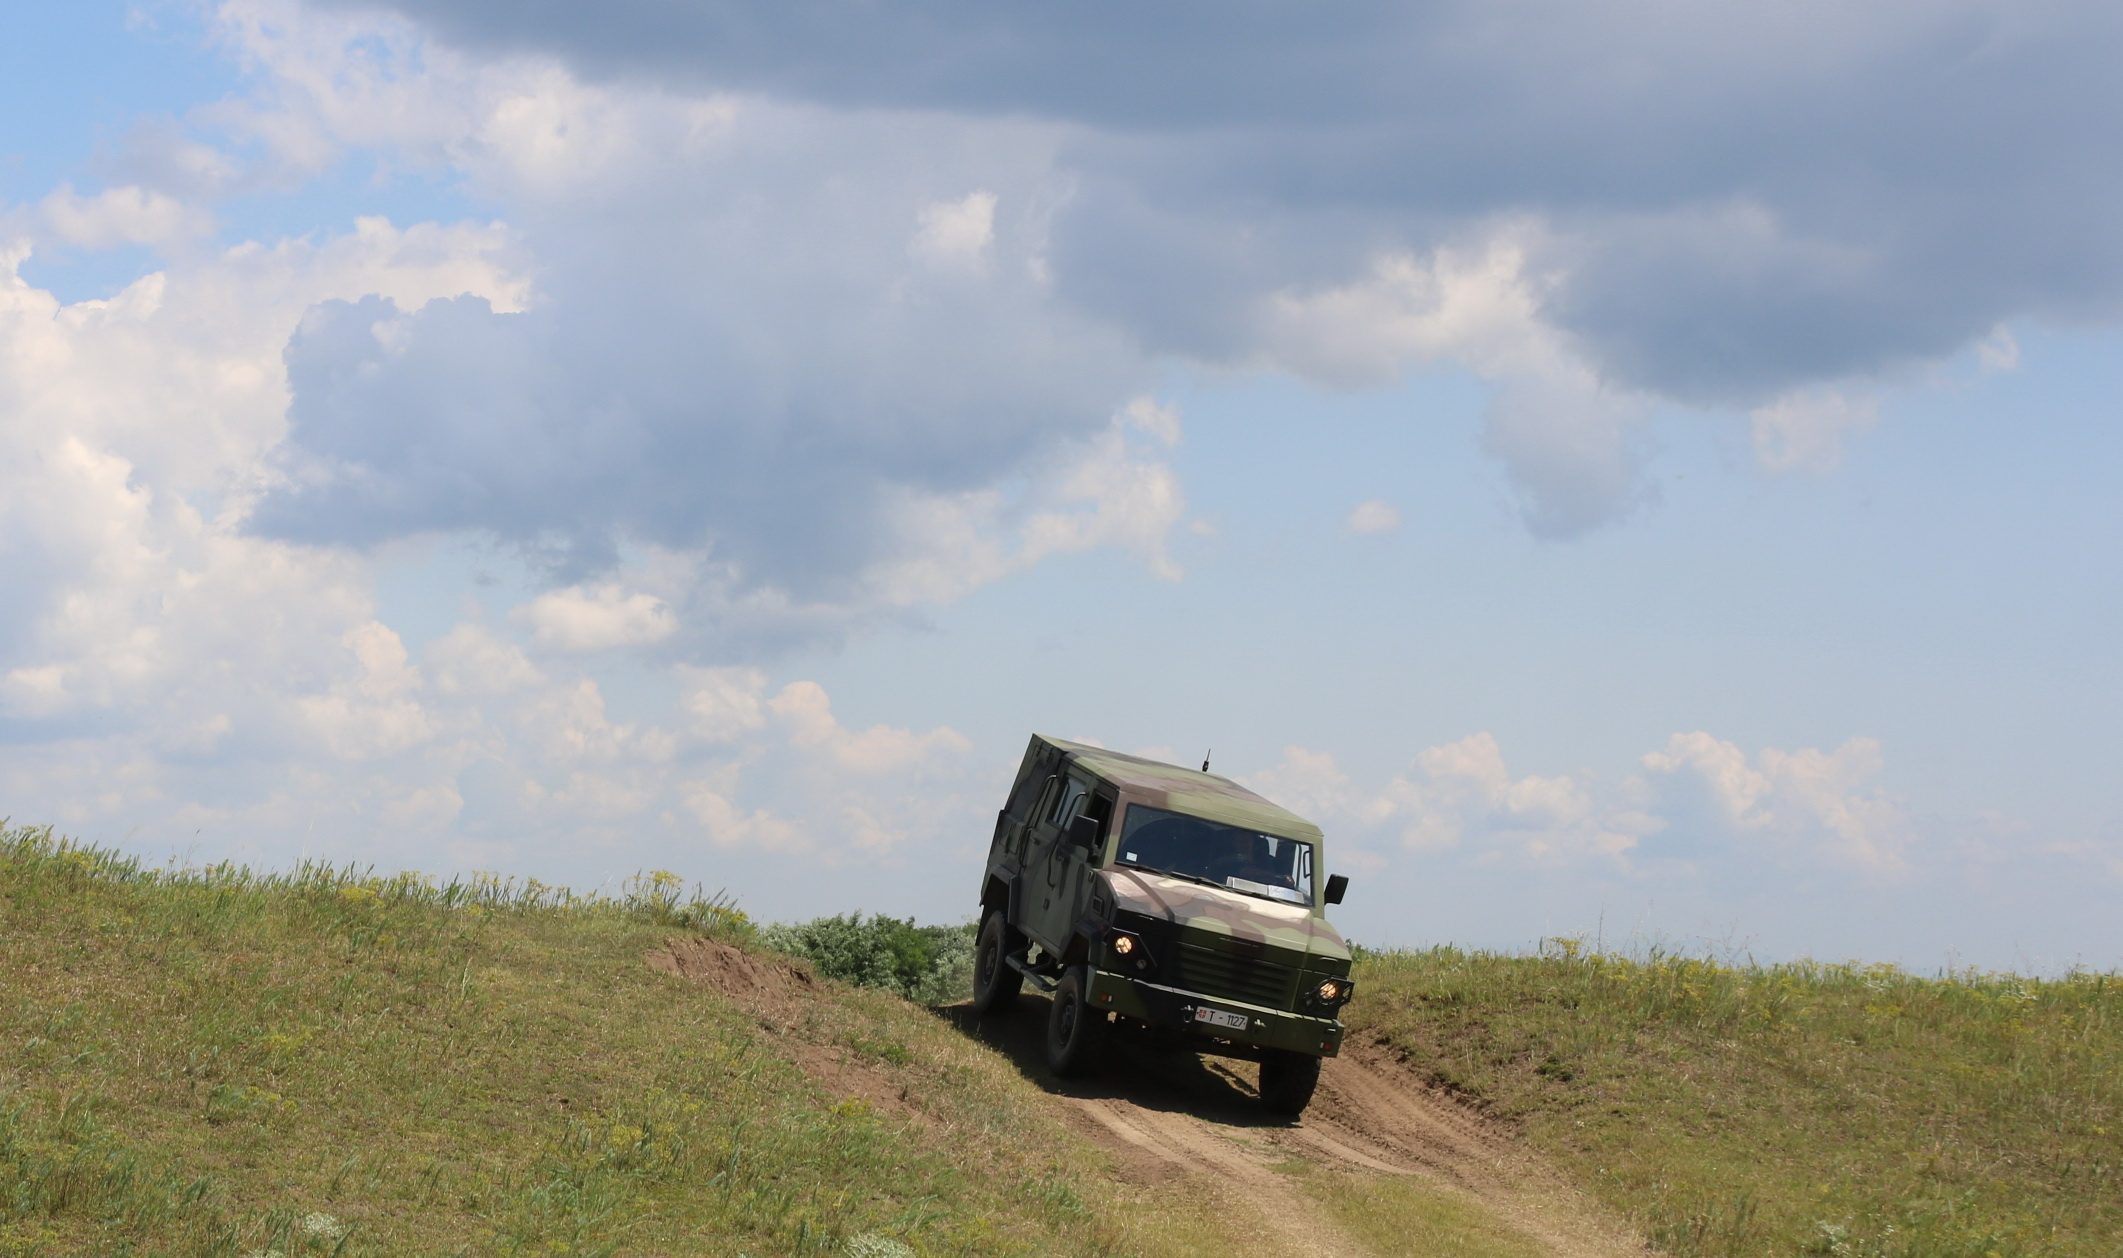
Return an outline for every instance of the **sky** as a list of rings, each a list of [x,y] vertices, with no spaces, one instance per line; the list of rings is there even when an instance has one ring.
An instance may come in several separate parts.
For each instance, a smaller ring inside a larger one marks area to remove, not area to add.
[[[160,860],[489,872],[612,891],[638,870],[668,869],[771,920],[852,911],[966,920],[1000,799],[1032,731],[1213,767],[1320,823],[1351,890],[1335,921],[1366,945],[1527,949],[1566,935],[1600,946],[2039,971],[2123,967],[2123,810],[2110,785],[2123,743],[2123,429],[2123,15],[2096,3],[1564,0],[1030,5],[629,0],[598,6],[480,0],[90,0],[14,13],[0,62],[0,815]]]

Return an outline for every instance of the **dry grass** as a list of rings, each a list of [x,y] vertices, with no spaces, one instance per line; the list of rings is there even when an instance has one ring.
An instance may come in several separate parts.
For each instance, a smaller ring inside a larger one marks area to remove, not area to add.
[[[314,867],[271,878],[232,868],[160,873],[32,829],[0,832],[0,1255],[694,1254],[1157,1255],[1164,1244],[1100,1178],[1105,1160],[1047,1116],[1037,1091],[1006,1063],[905,1001],[832,985],[802,1027],[770,1027],[698,985],[648,970],[640,959],[679,925],[737,933],[742,921],[716,904],[680,905],[666,880],[646,879],[624,900],[585,900],[533,883],[431,884]],[[815,1082],[797,1061],[824,1051],[896,1086],[907,1101],[897,1114]]]
[[[1610,1204],[1627,1212],[1662,1249],[1685,1257],[1815,1254],[1875,1258],[2112,1258],[2123,1253],[2123,977],[2081,973],[2050,981],[1972,973],[1925,979],[1888,966],[1728,966],[1685,956],[1591,957],[1566,940],[1539,956],[1505,956],[1446,949],[1365,957],[1350,1019],[1356,1032],[1387,1035],[1423,1077],[1480,1103]]]

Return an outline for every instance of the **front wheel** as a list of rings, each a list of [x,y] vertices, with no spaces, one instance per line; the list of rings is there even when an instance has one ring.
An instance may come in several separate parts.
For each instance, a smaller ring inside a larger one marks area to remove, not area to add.
[[[979,1014],[998,1014],[1006,1012],[1014,1006],[1022,989],[1023,975],[1007,962],[1017,934],[1007,925],[1003,911],[994,910],[987,915],[977,938],[973,982],[973,1008]]]
[[[1300,1115],[1308,1105],[1316,1089],[1321,1070],[1321,1059],[1311,1055],[1273,1049],[1264,1055],[1260,1068],[1260,1101],[1271,1112],[1294,1117]]]
[[[1088,1005],[1089,970],[1080,965],[1068,969],[1053,994],[1047,1033],[1047,1056],[1050,1069],[1057,1077],[1070,1078],[1088,1073],[1095,1065],[1104,1024],[1104,1013]]]

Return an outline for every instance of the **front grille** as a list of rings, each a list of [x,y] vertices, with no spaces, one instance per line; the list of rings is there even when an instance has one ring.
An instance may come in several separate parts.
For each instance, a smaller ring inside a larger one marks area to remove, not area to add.
[[[1238,957],[1193,944],[1179,943],[1165,969],[1169,984],[1205,995],[1285,1010],[1291,1007],[1297,975],[1296,968],[1268,961]]]

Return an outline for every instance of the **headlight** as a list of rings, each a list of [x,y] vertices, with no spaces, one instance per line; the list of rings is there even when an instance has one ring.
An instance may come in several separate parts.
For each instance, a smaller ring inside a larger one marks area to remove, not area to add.
[[[1330,978],[1319,983],[1315,989],[1315,997],[1320,1004],[1335,1005],[1348,1001],[1353,990],[1353,984],[1347,979]]]
[[[1133,954],[1136,949],[1136,940],[1131,936],[1123,934],[1115,937],[1112,944],[1113,951],[1118,955],[1126,957]]]

